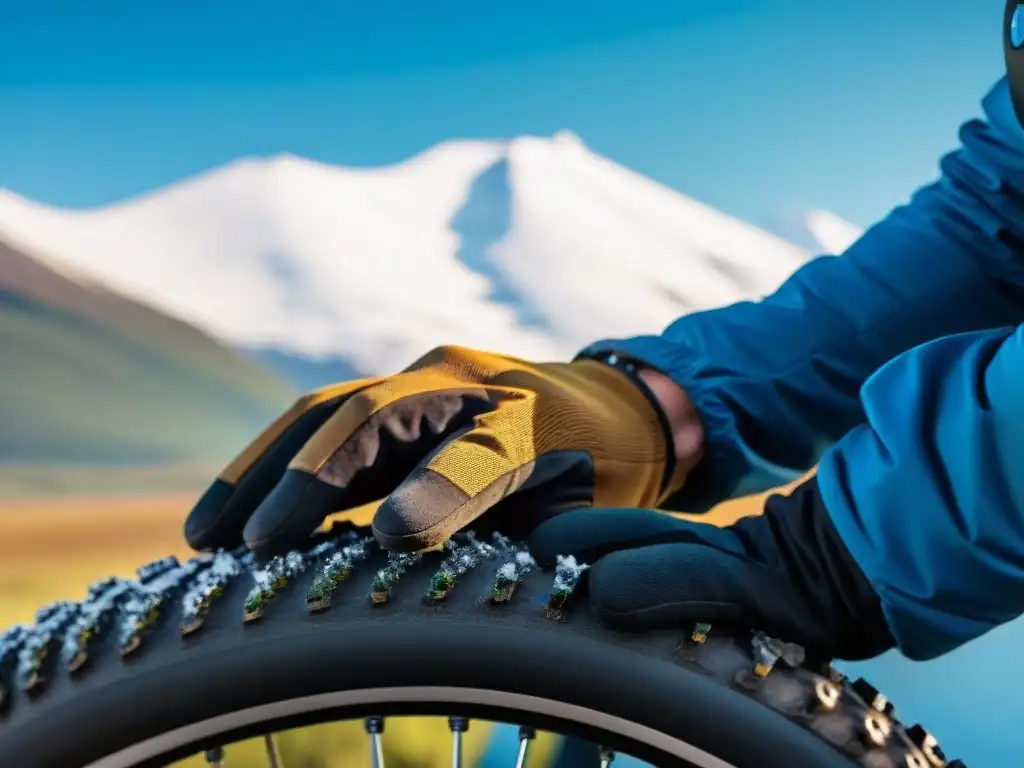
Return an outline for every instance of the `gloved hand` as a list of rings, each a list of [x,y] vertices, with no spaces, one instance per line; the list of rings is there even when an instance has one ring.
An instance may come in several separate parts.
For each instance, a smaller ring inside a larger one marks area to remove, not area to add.
[[[437,545],[493,507],[509,533],[527,532],[557,511],[579,506],[655,506],[683,484],[688,467],[676,461],[666,419],[650,392],[634,373],[598,361],[535,364],[504,356],[455,347],[437,348],[397,375],[336,385],[303,397],[241,453],[206,492],[186,520],[186,540],[197,549],[235,546],[244,541],[260,555],[277,553],[300,543],[330,514],[384,499],[373,517],[373,532],[385,548],[412,552]]]
[[[584,586],[603,621],[622,630],[641,631],[705,622],[737,628],[757,629],[832,657],[853,660],[875,657],[895,645],[875,592],[840,539],[820,498],[816,480],[812,478],[787,496],[773,495],[767,500],[763,515],[744,518],[725,528],[682,520],[657,511],[637,509],[585,509],[566,513],[540,525],[527,540],[532,554],[543,565],[553,564],[557,554],[572,554],[590,566]]]

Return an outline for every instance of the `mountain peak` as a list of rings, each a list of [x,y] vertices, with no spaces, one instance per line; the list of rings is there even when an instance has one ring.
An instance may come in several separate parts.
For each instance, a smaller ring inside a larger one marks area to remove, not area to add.
[[[443,142],[397,164],[366,168],[334,166],[287,153],[242,159],[140,197],[94,211],[61,211],[12,196],[0,196],[0,237],[53,265],[70,268],[187,321],[236,346],[345,357],[357,369],[371,373],[397,370],[431,347],[451,342],[527,357],[564,360],[593,338],[653,332],[686,312],[759,296],[772,290],[809,256],[804,249],[701,204],[591,151],[572,131],[559,131],[550,136],[521,136],[506,140],[463,139]]]
[[[806,226],[820,249],[827,254],[839,255],[845,252],[863,233],[863,229],[828,211],[816,210],[809,213],[806,217]]]
[[[563,129],[554,133],[551,139],[556,145],[570,147],[585,147],[585,143],[574,131]]]

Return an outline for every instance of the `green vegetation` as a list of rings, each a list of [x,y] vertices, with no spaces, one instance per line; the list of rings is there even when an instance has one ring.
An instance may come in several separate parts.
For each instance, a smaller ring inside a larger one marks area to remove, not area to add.
[[[228,460],[294,399],[293,390],[246,358],[224,348],[194,328],[132,304],[135,317],[97,312],[91,316],[0,289],[0,463],[13,475],[18,465],[30,465],[38,478],[46,475],[41,466],[57,471],[74,466],[138,467],[205,464]]]

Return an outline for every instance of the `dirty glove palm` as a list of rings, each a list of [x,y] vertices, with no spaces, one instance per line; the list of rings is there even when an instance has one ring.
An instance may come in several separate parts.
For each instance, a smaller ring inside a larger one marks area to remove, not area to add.
[[[642,384],[626,373],[597,361],[539,364],[457,347],[443,347],[432,351],[398,375],[379,379],[366,379],[329,387],[302,398],[232,462],[201,499],[186,521],[186,537],[193,547],[205,549],[246,543],[259,553],[276,552],[301,542],[330,514],[384,499],[373,519],[373,532],[386,548],[416,551],[438,544],[488,510],[500,506],[502,520],[523,531],[562,509],[589,505],[654,506],[680,485],[661,413]]]

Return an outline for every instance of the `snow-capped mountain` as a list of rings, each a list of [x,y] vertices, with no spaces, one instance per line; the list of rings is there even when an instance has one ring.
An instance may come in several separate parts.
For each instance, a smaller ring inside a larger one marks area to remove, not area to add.
[[[679,314],[767,294],[812,254],[782,239],[708,207],[592,152],[573,134],[562,133],[550,138],[524,137],[508,141],[456,141],[443,143],[401,164],[370,169],[334,167],[287,155],[264,159],[243,159],[150,194],[110,206],[84,211],[55,209],[0,190],[0,236],[65,274],[81,274],[194,324],[235,346],[314,356],[339,356],[366,373],[393,371],[439,343],[465,344],[538,359],[561,359],[601,336],[657,332]]]
[[[816,244],[822,253],[837,255],[846,251],[863,233],[862,229],[830,212],[818,210],[810,213],[806,218],[805,223]]]

